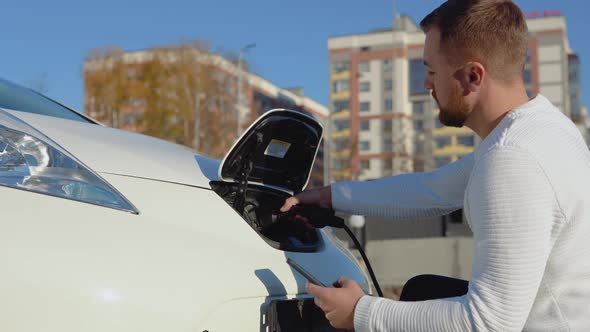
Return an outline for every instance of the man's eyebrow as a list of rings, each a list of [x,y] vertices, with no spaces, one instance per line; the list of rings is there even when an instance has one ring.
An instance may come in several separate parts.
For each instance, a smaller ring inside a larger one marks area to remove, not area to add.
[[[429,63],[425,60],[423,60],[423,64],[428,67],[430,67]]]

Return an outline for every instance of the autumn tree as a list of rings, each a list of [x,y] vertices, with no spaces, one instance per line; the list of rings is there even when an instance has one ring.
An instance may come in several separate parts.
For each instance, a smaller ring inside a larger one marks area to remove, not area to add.
[[[141,56],[133,57],[115,49],[92,51],[85,69],[85,81],[89,103],[89,109],[94,109],[104,117],[98,119],[116,127],[124,127],[127,117],[135,120],[133,130],[188,146],[200,152],[213,157],[222,157],[235,139],[235,74],[229,69],[219,64],[221,57],[211,54],[204,43],[192,42],[144,51]],[[131,108],[128,101],[134,101],[140,107]],[[122,116],[124,121],[118,121]]]
[[[91,71],[93,75],[85,75],[86,94],[88,99],[86,103],[91,103],[93,111],[105,122],[115,127],[119,126],[120,105],[123,103],[125,86],[124,77],[124,65],[122,61],[122,49],[115,47],[107,47],[109,48],[96,49],[92,50],[89,55],[86,63],[85,72]]]

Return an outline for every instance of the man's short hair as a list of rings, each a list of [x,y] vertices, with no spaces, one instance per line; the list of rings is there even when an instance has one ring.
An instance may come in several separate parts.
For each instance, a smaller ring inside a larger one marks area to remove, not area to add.
[[[448,0],[425,17],[420,23],[424,32],[428,32],[431,28],[438,28],[441,34],[440,46],[443,53],[451,65],[460,65],[468,61],[476,61],[482,63],[491,77],[495,79],[510,82],[522,76],[528,43],[528,31],[524,15],[518,6],[509,0]]]

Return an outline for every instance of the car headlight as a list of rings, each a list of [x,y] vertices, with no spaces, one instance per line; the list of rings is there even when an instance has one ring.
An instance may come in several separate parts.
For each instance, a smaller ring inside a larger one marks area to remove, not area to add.
[[[0,110],[0,185],[13,188],[60,197],[126,211],[137,214],[137,209],[114,188],[97,174],[84,165],[64,149],[37,130],[19,119],[4,111]]]

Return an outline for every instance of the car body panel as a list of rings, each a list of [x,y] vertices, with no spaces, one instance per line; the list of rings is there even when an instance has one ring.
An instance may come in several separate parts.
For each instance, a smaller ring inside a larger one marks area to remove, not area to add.
[[[0,261],[2,265],[2,281],[0,289],[0,331],[119,332],[126,331],[258,331],[264,329],[266,308],[271,300],[305,297],[305,278],[285,264],[287,258],[293,259],[324,283],[330,284],[342,275],[354,279],[368,292],[368,281],[358,263],[322,229],[319,250],[311,253],[281,251],[272,247],[233,209],[211,188],[210,181],[219,179],[220,161],[201,156],[184,147],[147,136],[103,126],[13,110],[5,110],[41,132],[103,178],[137,208],[138,214],[0,185],[0,200],[3,206],[0,222]]]
[[[164,182],[110,174],[100,174],[136,205],[140,211],[138,215],[88,204],[0,186],[0,200],[11,205],[3,213],[0,236],[0,260],[3,265],[3,281],[0,285],[0,309],[3,313],[0,323],[0,331],[187,331],[202,324],[215,325],[216,315],[226,303],[245,298],[255,298],[256,308],[243,309],[244,313],[256,311],[255,328],[261,324],[258,317],[269,296],[289,298],[304,294],[305,279],[284,263],[288,256],[312,271],[317,278],[328,284],[344,274],[358,281],[367,290],[366,279],[357,266],[334,245],[324,245],[318,253],[291,253],[273,249],[219,197],[211,190]],[[246,322],[254,319],[245,317]]]

